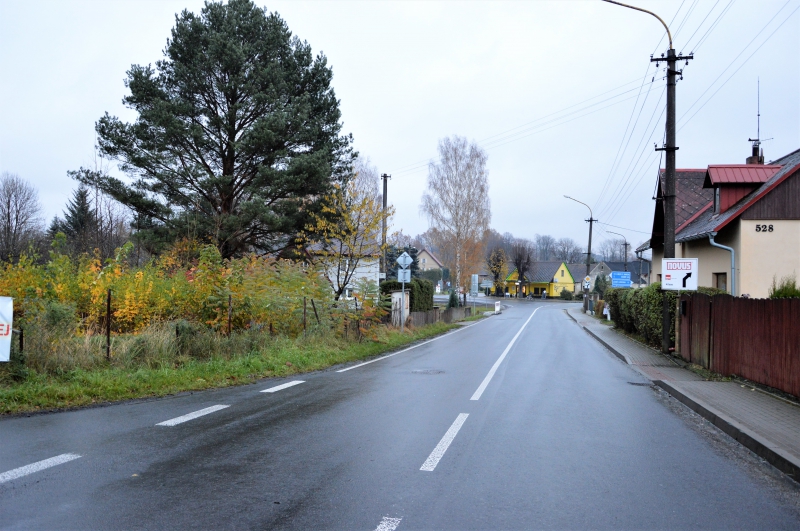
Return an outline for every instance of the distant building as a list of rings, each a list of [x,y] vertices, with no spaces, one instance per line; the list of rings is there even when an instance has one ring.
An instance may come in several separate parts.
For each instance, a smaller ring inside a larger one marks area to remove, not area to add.
[[[424,249],[418,252],[417,257],[419,268],[422,271],[437,269],[443,269],[444,267],[437,257],[428,249]]]

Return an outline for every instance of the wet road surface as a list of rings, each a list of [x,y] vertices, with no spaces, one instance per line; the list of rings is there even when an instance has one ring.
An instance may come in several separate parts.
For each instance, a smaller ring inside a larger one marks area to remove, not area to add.
[[[800,529],[800,488],[652,386],[595,342],[566,316],[560,303],[513,302],[506,311],[414,348],[374,362],[234,388],[77,411],[0,420],[0,529],[625,529]]]

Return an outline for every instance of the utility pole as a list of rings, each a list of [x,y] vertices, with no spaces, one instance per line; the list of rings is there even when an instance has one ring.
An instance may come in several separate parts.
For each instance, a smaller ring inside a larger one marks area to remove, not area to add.
[[[386,217],[387,205],[388,181],[391,177],[391,175],[385,173],[380,176],[383,181],[383,186],[382,205],[383,209],[382,232],[382,245],[381,270],[384,274],[384,279],[387,280],[386,248],[387,228],[387,221]]]
[[[591,255],[592,233],[593,222],[597,222],[598,220],[593,218],[593,214],[591,208],[586,204],[576,199],[566,195],[564,197],[584,205],[590,210],[590,218],[585,221],[589,222],[589,235],[586,263],[586,276],[588,279],[591,265]],[[585,314],[589,311],[589,288],[585,278],[584,281],[584,304],[583,310]]]
[[[689,60],[693,59],[693,53],[687,56],[677,55],[674,49],[671,33],[666,23],[657,15],[650,11],[613,0],[603,0],[603,1],[647,13],[658,19],[664,27],[667,33],[669,41],[669,47],[666,59],[662,53],[661,58],[651,58],[651,62],[655,62],[657,68],[662,62],[667,62],[667,96],[666,119],[666,144],[661,148],[656,147],[656,151],[666,151],[666,168],[663,177],[663,187],[662,191],[664,214],[664,258],[675,258],[675,183],[676,157],[675,152],[679,149],[676,145],[676,75],[683,79],[682,70],[676,70],[676,62],[685,60],[687,65]],[[670,329],[671,325],[669,301],[666,292],[663,292],[662,315],[662,352],[666,354],[670,352]]]

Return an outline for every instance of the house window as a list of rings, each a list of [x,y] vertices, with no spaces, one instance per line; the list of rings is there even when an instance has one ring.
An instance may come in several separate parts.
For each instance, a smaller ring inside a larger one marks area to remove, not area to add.
[[[565,272],[562,268],[561,273],[561,277],[564,277],[565,276]]]
[[[727,273],[714,273],[714,286],[715,288],[727,291]]]

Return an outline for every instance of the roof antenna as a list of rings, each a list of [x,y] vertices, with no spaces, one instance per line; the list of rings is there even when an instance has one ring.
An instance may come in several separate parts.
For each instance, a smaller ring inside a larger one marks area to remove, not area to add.
[[[763,150],[759,148],[761,147],[760,131],[760,76],[757,80],[757,137],[754,139],[750,138],[747,140],[753,142],[752,147],[752,155],[746,159],[746,164],[764,164]]]

